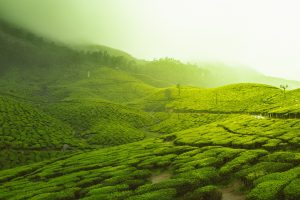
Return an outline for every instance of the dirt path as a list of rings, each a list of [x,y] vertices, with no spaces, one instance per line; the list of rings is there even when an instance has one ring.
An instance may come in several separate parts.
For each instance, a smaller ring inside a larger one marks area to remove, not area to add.
[[[224,188],[220,189],[220,191],[222,194],[222,200],[244,200],[246,199],[246,195],[242,194],[243,193],[238,192],[238,190],[241,186],[241,183],[237,181],[236,181],[232,183],[231,184]]]
[[[169,172],[161,172],[163,173],[152,175],[152,177],[150,179],[152,183],[157,183],[161,182],[165,180],[167,180],[171,178],[171,173]]]

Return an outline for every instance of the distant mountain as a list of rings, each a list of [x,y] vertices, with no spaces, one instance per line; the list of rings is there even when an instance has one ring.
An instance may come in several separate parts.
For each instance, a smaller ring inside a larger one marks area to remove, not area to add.
[[[80,94],[82,98],[88,99],[95,98],[100,98],[108,101],[119,99],[117,102],[130,101],[145,95],[149,94],[157,88],[173,86],[178,84],[183,86],[214,87],[234,83],[246,82],[270,84],[278,87],[281,84],[288,84],[290,89],[296,88],[300,87],[300,82],[265,76],[251,69],[230,67],[226,65],[218,63],[210,63],[190,64],[181,62],[171,58],[167,58],[150,61],[139,60],[130,55],[125,52],[108,47],[97,45],[90,45],[72,46],[69,44],[63,44],[51,41],[10,24],[0,21],[0,67],[1,73],[0,88],[2,92],[13,94],[27,93],[27,96],[32,97],[37,95],[49,100],[53,99],[57,100],[68,99],[76,93]],[[126,97],[118,95],[118,98],[112,97],[114,91],[121,91]],[[109,82],[108,80],[119,84],[113,84],[108,87],[103,85]],[[132,95],[132,90],[137,95]],[[91,75],[91,79],[85,79]],[[104,88],[100,91],[98,88]]]
[[[283,84],[285,85],[289,85],[289,89],[295,89],[300,87],[300,81],[288,80],[282,78],[266,76],[249,67],[241,66],[236,67],[227,65],[222,63],[198,63],[197,66],[207,71],[206,77],[209,82],[209,87],[216,87],[228,84],[241,83],[258,83],[272,85],[278,87]]]
[[[98,45],[92,44],[90,45],[71,45],[70,47],[78,51],[78,50],[86,52],[102,52],[106,52],[112,56],[121,57],[123,57],[130,60],[135,60],[135,58],[129,54],[123,51],[109,47],[101,45]]]

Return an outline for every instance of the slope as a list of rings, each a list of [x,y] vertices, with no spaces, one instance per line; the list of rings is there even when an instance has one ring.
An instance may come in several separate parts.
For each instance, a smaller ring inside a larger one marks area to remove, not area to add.
[[[243,83],[257,83],[271,85],[278,87],[283,84],[289,85],[289,89],[295,89],[300,87],[300,81],[287,80],[280,78],[266,76],[254,70],[254,69],[242,66],[231,66],[216,62],[205,62],[193,64],[189,63],[184,63],[171,58],[165,58],[163,59],[148,61],[138,61],[132,67],[128,68],[134,76],[151,85],[161,88],[179,84],[184,86],[188,86],[212,88],[230,84]]]
[[[70,125],[74,130],[77,137],[81,138],[91,146],[101,147],[118,145],[141,140],[148,136],[146,127],[153,124],[154,119],[146,113],[139,110],[131,109],[120,105],[107,102],[65,102],[48,104],[44,111]]]
[[[3,126],[6,132],[1,143],[5,151],[1,152],[2,158],[1,169],[59,156],[81,150],[117,145],[141,140],[148,136],[143,128],[153,119],[141,111],[127,108],[118,104],[137,99],[152,93],[155,89],[137,79],[121,69],[120,66],[126,65],[127,61],[115,50],[107,48],[98,49],[92,52],[85,52],[52,42],[4,22],[0,22],[0,43],[2,47],[0,54],[1,59],[0,92],[2,96],[10,97],[10,107],[27,106],[29,110],[36,110],[28,117],[29,121],[21,122],[14,131],[15,124],[9,122],[10,126]],[[13,111],[9,113],[9,118],[7,113],[1,113],[1,119],[9,119],[19,122],[19,117],[24,118],[23,114],[17,117],[18,113]],[[40,120],[33,121],[40,115],[45,127],[39,126]],[[50,123],[43,121],[44,116],[54,120]],[[69,151],[60,152],[66,144]],[[5,100],[0,102],[0,106],[6,107]],[[59,134],[66,139],[57,137]],[[16,109],[23,111],[22,107]],[[47,126],[53,126],[53,130]],[[19,131],[25,133],[19,135]],[[11,149],[8,144],[12,145]]]
[[[7,168],[18,165],[51,158],[56,156],[59,154],[66,154],[61,151],[64,145],[68,146],[70,150],[77,150],[87,146],[85,142],[79,139],[74,137],[72,128],[71,127],[41,111],[34,108],[31,105],[19,102],[10,98],[0,96],[0,107],[1,111],[0,122],[1,126],[0,131],[0,155],[1,163],[0,168]]]
[[[158,198],[166,200],[177,199],[221,199],[219,188],[233,180],[240,179],[249,199],[254,200],[262,199],[266,200],[293,199],[299,198],[299,194],[297,189],[300,175],[299,162],[299,142],[291,140],[289,138],[299,138],[300,120],[258,119],[252,116],[245,116],[239,115],[219,123],[215,123],[198,128],[175,133],[158,138],[120,146],[67,157],[63,159],[43,162],[0,172],[1,192],[0,198],[5,199],[63,199],[67,198],[74,199],[154,199]],[[151,177],[168,172],[169,178],[153,183]]]
[[[236,84],[210,89],[204,89],[192,87],[174,87],[162,89],[158,92],[140,101],[136,101],[135,104],[147,111],[166,111],[170,112],[211,113],[227,114],[234,113],[253,113],[261,114],[274,112],[278,109],[283,111],[286,109],[287,114],[289,106],[295,113],[297,111],[299,98],[299,90],[294,90],[285,92],[278,88],[267,85],[243,83],[241,84]]]

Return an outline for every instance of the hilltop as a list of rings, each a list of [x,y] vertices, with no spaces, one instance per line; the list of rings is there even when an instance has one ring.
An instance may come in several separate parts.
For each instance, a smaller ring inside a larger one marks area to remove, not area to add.
[[[253,113],[261,114],[274,113],[279,113],[283,114],[294,113],[299,109],[299,90],[282,91],[282,89],[268,85],[247,83],[242,83],[240,84],[235,84],[209,89],[193,87],[186,87],[180,86],[162,89],[155,93],[141,100],[135,102],[133,105],[141,108],[147,111],[155,111],[153,112],[164,111],[182,113],[220,113],[218,114],[242,113],[246,114]],[[291,107],[290,111],[287,110]]]

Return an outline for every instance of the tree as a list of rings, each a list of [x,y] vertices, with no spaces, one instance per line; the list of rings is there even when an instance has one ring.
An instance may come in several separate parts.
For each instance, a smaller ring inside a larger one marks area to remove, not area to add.
[[[288,85],[280,85],[280,88],[282,88],[284,92],[284,98],[286,98],[286,90],[288,87]]]

